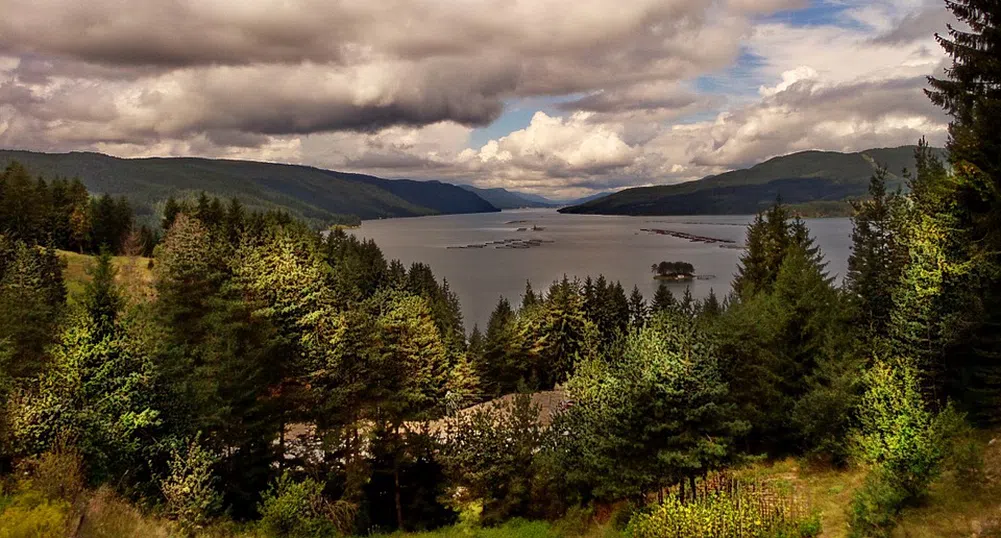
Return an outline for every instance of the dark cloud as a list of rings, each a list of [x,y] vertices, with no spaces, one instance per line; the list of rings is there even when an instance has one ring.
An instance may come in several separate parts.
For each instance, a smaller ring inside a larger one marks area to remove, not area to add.
[[[931,35],[938,33],[942,34],[946,33],[948,24],[955,24],[956,20],[943,4],[938,2],[933,6],[907,15],[897,23],[894,28],[872,39],[871,43],[881,45],[898,45],[907,44],[926,39]]]

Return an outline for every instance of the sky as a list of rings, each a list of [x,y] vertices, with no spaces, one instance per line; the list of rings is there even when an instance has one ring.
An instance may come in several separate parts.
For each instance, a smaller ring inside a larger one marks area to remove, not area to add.
[[[676,183],[751,165],[774,156],[810,149],[845,151],[912,144],[924,135],[932,144],[944,144],[948,119],[923,96],[927,75],[938,76],[949,63],[933,38],[952,20],[940,0],[243,0],[0,0],[0,147],[44,151],[96,151],[124,157],[198,156],[294,163],[396,178],[434,179],[569,198],[631,186]]]

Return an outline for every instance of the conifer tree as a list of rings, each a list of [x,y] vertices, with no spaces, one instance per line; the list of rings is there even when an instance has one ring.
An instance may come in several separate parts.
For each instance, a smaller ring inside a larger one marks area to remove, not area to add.
[[[645,323],[649,314],[649,308],[638,286],[634,286],[629,298],[629,303],[630,323],[635,327],[642,327]]]
[[[1001,313],[1001,133],[997,127],[1001,121],[1001,73],[997,59],[1001,49],[1001,9],[996,2],[981,0],[947,0],[946,6],[964,26],[949,26],[947,35],[936,35],[937,40],[952,61],[943,78],[928,78],[932,88],[927,92],[932,101],[952,116],[948,146],[953,172],[950,183],[938,183],[936,195],[941,196],[943,190],[951,199],[947,210],[953,222],[945,222],[952,237],[969,250],[957,262],[967,261],[972,269],[962,284],[946,291],[944,302],[960,303],[947,309],[947,334],[958,328],[964,333],[953,340],[962,344],[948,352],[954,365],[952,379],[954,387],[976,419],[983,421],[1001,420]]]
[[[535,293],[533,289],[529,280],[526,280],[526,285],[525,290],[522,297],[521,309],[524,310],[532,307],[536,305],[540,300],[539,296]]]
[[[933,102],[944,109],[954,120],[950,125],[950,138],[948,146],[953,164],[965,162],[976,168],[996,187],[1001,181],[1001,134],[997,127],[1001,117],[1001,73],[997,59],[1001,52],[1001,9],[993,0],[946,0],[946,5],[956,18],[967,27],[948,25],[948,35],[936,35],[936,39],[953,62],[943,78],[929,77],[930,89],[925,91]],[[988,209],[992,200],[980,200],[979,209]],[[994,206],[993,212],[1001,211]]]
[[[853,201],[852,205],[855,213],[853,217],[852,252],[848,261],[848,271],[845,277],[845,287],[849,294],[856,312],[855,319],[870,335],[885,335],[893,305],[892,293],[898,284],[906,258],[900,235],[901,214],[903,210],[902,198],[897,193],[888,193],[886,189],[887,172],[884,167],[879,167],[870,179],[867,199]]]
[[[675,307],[677,303],[672,293],[666,283],[661,283],[658,287],[654,295],[650,308],[650,313],[655,314]]]

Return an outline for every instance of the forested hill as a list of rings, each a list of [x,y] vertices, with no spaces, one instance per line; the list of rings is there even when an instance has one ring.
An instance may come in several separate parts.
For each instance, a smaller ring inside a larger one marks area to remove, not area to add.
[[[747,169],[733,171],[681,184],[626,189],[612,195],[561,210],[566,213],[636,215],[751,214],[764,210],[780,196],[785,203],[821,206],[866,195],[870,177],[878,165],[886,166],[888,173],[888,188],[894,189],[903,184],[903,169],[914,170],[914,145],[895,148],[872,149],[856,153],[807,151],[774,158]],[[938,155],[944,156],[944,150],[934,149]]]
[[[203,191],[213,196],[225,198],[237,197],[250,209],[283,209],[316,225],[379,218],[498,211],[495,207],[475,194],[453,185],[432,181],[389,180],[366,175],[337,172],[305,166],[243,161],[194,158],[161,158],[123,159],[101,154],[76,152],[60,154],[7,150],[0,150],[0,167],[5,167],[12,161],[19,161],[33,174],[51,178],[56,176],[79,177],[90,192],[125,196],[135,208],[139,217],[158,214],[157,208],[170,196],[180,198],[196,196]]]

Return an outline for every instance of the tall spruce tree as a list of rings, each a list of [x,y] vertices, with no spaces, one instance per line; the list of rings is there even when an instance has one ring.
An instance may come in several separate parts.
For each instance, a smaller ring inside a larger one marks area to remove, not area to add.
[[[898,283],[906,261],[906,253],[901,242],[900,229],[903,198],[898,193],[888,193],[886,189],[887,172],[885,167],[879,167],[870,179],[867,199],[852,201],[854,213],[853,219],[852,252],[848,261],[848,271],[845,277],[845,285],[855,308],[855,322],[866,330],[867,334],[872,336],[885,335],[893,306],[892,294]]]
[[[930,77],[928,97],[952,116],[948,146],[952,170],[947,180],[932,184],[931,198],[941,200],[942,204],[922,212],[917,230],[932,233],[936,227],[944,234],[937,237],[925,235],[925,245],[942,255],[948,263],[941,267],[941,286],[927,279],[935,277],[935,268],[925,263],[926,271],[913,270],[913,278],[923,278],[924,291],[937,287],[942,293],[934,298],[938,305],[928,305],[939,329],[926,334],[941,336],[949,361],[928,372],[931,377],[942,376],[941,382],[932,381],[932,386],[948,385],[947,396],[963,401],[976,419],[983,421],[1001,420],[1001,311],[1001,134],[997,127],[1001,119],[1001,70],[997,59],[1001,53],[1001,7],[996,2],[981,0],[947,0],[946,6],[964,26],[949,26],[947,35],[937,35],[937,40],[952,61],[943,78]],[[922,289],[920,285],[911,289],[916,294]]]

